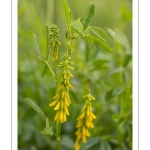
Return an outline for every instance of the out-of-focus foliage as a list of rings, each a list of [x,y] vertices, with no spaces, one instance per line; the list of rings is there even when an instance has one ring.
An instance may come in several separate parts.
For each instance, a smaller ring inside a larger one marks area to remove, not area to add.
[[[73,71],[74,77],[71,82],[75,89],[70,90],[72,103],[69,107],[70,115],[67,120],[67,122],[62,125],[61,138],[62,150],[72,150],[75,141],[76,119],[79,114],[84,103],[83,95],[85,95],[89,86],[92,95],[97,99],[92,104],[94,113],[98,117],[94,122],[95,128],[91,130],[91,135],[86,144],[81,145],[82,150],[132,150],[132,0],[69,0],[67,1],[72,13],[72,19],[75,20],[82,16],[85,9],[89,3],[93,3],[95,5],[96,9],[95,15],[92,21],[91,25],[101,27],[109,34],[112,51],[112,53],[103,50],[97,45],[92,45],[83,40],[81,40],[77,43],[72,55],[75,70]],[[59,31],[61,44],[59,52],[59,62],[63,53],[66,51],[65,30],[65,13],[62,5],[61,0],[18,0],[18,150],[42,150],[55,149],[56,143],[54,136],[44,135],[40,132],[45,128],[46,124],[38,114],[29,106],[24,101],[25,98],[30,98],[41,108],[45,115],[51,119],[53,118],[53,110],[48,105],[52,100],[52,98],[55,94],[55,82],[51,73],[48,69],[46,73],[46,76],[42,77],[44,63],[38,59],[37,50],[38,49],[41,56],[44,58],[46,57],[46,32],[45,27],[46,25],[50,26],[54,23],[59,26]],[[50,65],[53,66],[52,62]]]

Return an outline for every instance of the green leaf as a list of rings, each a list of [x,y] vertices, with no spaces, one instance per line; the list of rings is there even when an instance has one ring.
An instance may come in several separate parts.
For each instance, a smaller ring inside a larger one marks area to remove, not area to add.
[[[33,101],[27,98],[25,98],[24,101],[30,105],[41,117],[45,122],[46,120],[46,116],[45,115],[39,106]]]
[[[49,124],[49,118],[47,116],[46,121],[46,126],[41,132],[41,134],[49,135],[53,135],[52,125],[51,127]]]
[[[87,7],[81,20],[81,22],[83,25],[83,30],[85,31],[91,22],[93,18],[95,11],[95,6],[93,4],[89,4]]]
[[[122,65],[124,66],[122,67],[127,67],[127,66],[132,59],[132,54],[126,54],[123,59]]]
[[[84,33],[84,35],[82,35],[83,40],[84,39],[91,44],[93,44],[93,38],[90,34]]]
[[[100,141],[100,138],[98,137],[93,137],[95,138],[91,138],[87,141],[86,148],[89,149],[95,145]]]
[[[123,67],[118,67],[120,68],[116,68],[110,71],[102,77],[100,78],[103,79],[107,78],[113,75],[121,72],[125,70],[124,69]]]
[[[112,150],[110,145],[109,142],[106,141],[106,140],[102,140],[101,139],[100,144],[99,150]]]
[[[129,130],[129,124],[127,122],[123,121],[119,124],[118,128],[118,132],[122,134],[123,134]]]
[[[67,25],[69,28],[71,21],[71,11],[66,1],[67,0],[62,0],[63,5],[65,12]]]
[[[119,121],[120,117],[120,115],[118,114],[114,114],[111,116],[114,121],[117,122]]]
[[[97,70],[99,70],[100,67],[102,71],[103,68],[107,68],[108,62],[108,60],[104,59],[96,59],[91,62],[93,63],[89,63],[88,68],[90,71]]]
[[[36,35],[31,31],[28,32],[33,36],[36,47],[38,57],[39,55],[40,57],[40,50],[37,40]]]
[[[93,40],[93,43],[97,44],[103,48],[103,49],[109,51],[107,52],[112,52],[112,50],[107,43],[106,43],[102,40],[94,36],[92,36]]]
[[[128,40],[126,36],[121,30],[117,29],[116,28],[114,32],[113,30],[109,28],[108,31],[109,34],[119,43],[124,47],[127,49],[130,49],[130,45]]]
[[[121,94],[125,89],[123,86],[119,86],[119,87],[114,88],[106,93],[106,98],[105,96],[106,100],[110,100],[115,97]]]
[[[95,36],[101,40],[109,45],[110,44],[110,40],[109,37],[105,31],[101,28],[93,26],[90,26],[89,29],[93,32]]]
[[[82,23],[78,20],[75,21],[71,23],[71,28],[76,32],[81,35],[83,34],[83,27]]]

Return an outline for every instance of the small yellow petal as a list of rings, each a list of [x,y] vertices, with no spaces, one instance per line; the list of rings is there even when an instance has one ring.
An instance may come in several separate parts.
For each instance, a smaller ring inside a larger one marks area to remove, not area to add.
[[[81,119],[84,118],[85,115],[85,111],[81,113],[81,115],[76,119],[79,120]]]
[[[63,90],[62,93],[62,100],[65,95],[65,92]]]
[[[60,114],[60,116],[59,117],[61,121],[63,117],[63,111],[61,109]]]
[[[60,102],[58,101],[57,105],[55,106],[54,110],[58,110],[60,106]]]
[[[57,120],[59,116],[59,112],[58,110],[55,116],[54,120]]]
[[[80,149],[80,145],[77,143],[76,142],[74,146],[75,150],[79,150]]]
[[[94,124],[91,122],[90,121],[89,128],[94,128]]]
[[[63,122],[67,121],[66,120],[66,115],[67,114],[63,113]]]
[[[75,134],[77,135],[80,134],[80,129],[78,129]]]
[[[66,115],[69,115],[69,112],[67,107],[65,105],[64,110]]]
[[[98,118],[91,112],[90,114],[93,119],[94,119]]]
[[[79,133],[76,140],[79,141],[81,139],[82,135],[80,134]]]
[[[88,137],[90,137],[90,134],[88,130],[86,129],[85,135]]]
[[[85,123],[86,127],[89,128],[90,124],[88,120],[86,118]]]
[[[57,100],[53,101],[53,102],[48,105],[50,106],[55,106],[57,102]]]
[[[82,142],[86,143],[86,136],[83,135],[81,139],[82,139]]]
[[[78,128],[80,128],[83,124],[83,122],[79,120],[76,126]]]
[[[92,95],[91,98],[92,100],[96,100],[95,99]]]

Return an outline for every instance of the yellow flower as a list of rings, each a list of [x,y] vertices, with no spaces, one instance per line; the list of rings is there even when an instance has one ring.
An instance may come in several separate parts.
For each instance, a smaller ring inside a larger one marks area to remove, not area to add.
[[[77,139],[76,137],[76,142],[74,146],[75,150],[79,150],[80,148],[80,143],[81,141],[85,143],[86,143],[86,138],[90,136],[89,129],[90,128],[94,128],[93,119],[96,119],[96,117],[92,112],[91,102],[89,101],[94,100],[96,99],[91,95],[89,94],[83,97],[88,99],[87,100],[83,108],[82,108],[80,116],[77,118],[78,122],[76,126],[78,128],[76,133]]]
[[[80,145],[77,143],[76,142],[74,146],[75,150],[79,150],[80,149]]]
[[[62,69],[64,70],[61,77],[61,81],[59,85],[59,88],[57,93],[53,98],[54,101],[48,105],[51,107],[53,106],[55,111],[56,111],[56,114],[54,120],[57,122],[63,123],[64,122],[67,120],[66,116],[69,115],[68,107],[71,103],[69,93],[69,88],[73,88],[73,87],[70,83],[69,81],[71,77],[72,77],[74,76],[70,73],[69,69],[71,68],[68,65],[68,63],[70,63],[69,59],[71,58],[67,56],[69,55],[65,55],[65,61],[60,63],[61,67],[65,67]]]

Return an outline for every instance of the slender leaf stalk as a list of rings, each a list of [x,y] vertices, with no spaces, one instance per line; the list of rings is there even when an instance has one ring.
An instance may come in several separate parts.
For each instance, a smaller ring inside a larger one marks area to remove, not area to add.
[[[47,65],[55,79],[57,82],[57,79],[54,72],[53,71],[47,60],[45,60],[40,57],[38,58],[43,61],[43,63],[44,61],[46,65]]]

